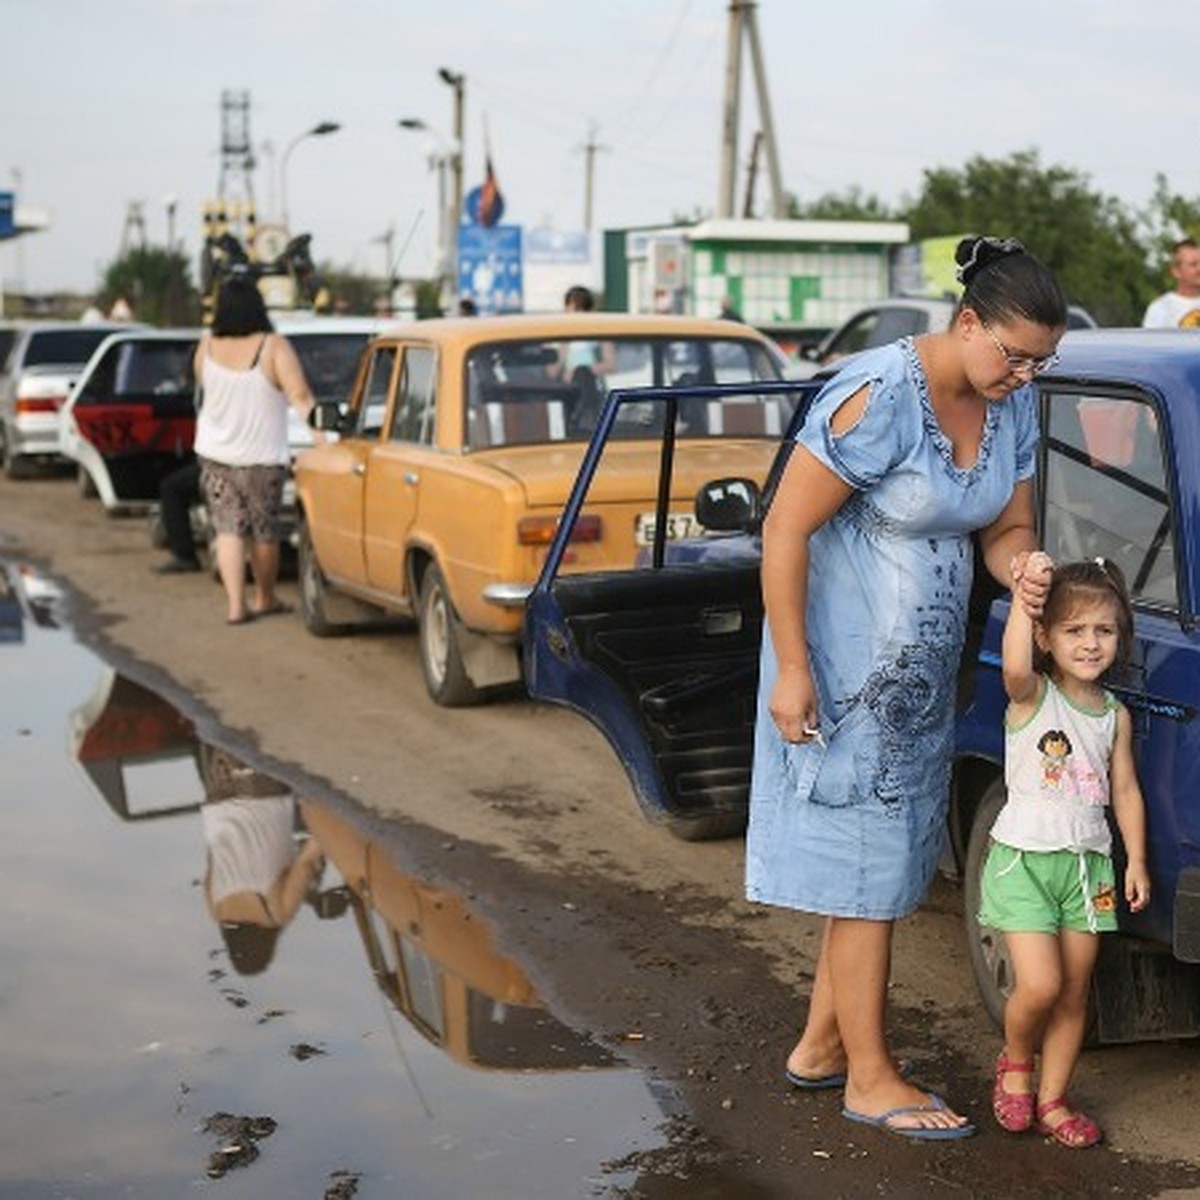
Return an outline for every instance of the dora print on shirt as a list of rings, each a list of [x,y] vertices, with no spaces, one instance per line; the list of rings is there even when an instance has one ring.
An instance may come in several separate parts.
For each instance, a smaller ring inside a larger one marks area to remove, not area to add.
[[[1071,702],[1046,675],[1039,683],[1041,694],[1037,710],[1022,726],[1006,725],[1006,751],[1005,772],[1009,798],[992,829],[992,839],[1019,849],[1043,851],[1061,850],[1111,852],[1111,835],[1105,813],[1109,800],[1109,764],[1115,736],[1118,701],[1105,690],[1100,710],[1082,709]]]

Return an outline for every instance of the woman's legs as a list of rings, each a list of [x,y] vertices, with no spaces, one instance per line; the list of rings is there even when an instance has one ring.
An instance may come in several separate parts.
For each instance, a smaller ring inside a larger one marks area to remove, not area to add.
[[[896,1108],[927,1105],[930,1096],[901,1078],[886,1044],[885,1015],[893,929],[893,922],[834,917],[827,922],[806,1027],[788,1062],[790,1068],[804,1074],[828,1073],[839,1068],[844,1059],[848,1072],[844,1106],[856,1113],[873,1118]],[[899,1115],[888,1123],[894,1128],[954,1127],[966,1122],[950,1109],[928,1109]]]
[[[251,541],[250,552],[251,569],[256,588],[255,604],[252,611],[265,612],[275,607],[278,602],[275,591],[280,559],[280,550],[278,541],[256,541]]]
[[[232,622],[238,622],[246,618],[245,589],[245,540],[236,534],[218,533],[214,536],[218,571],[226,594],[228,608],[227,619]]]

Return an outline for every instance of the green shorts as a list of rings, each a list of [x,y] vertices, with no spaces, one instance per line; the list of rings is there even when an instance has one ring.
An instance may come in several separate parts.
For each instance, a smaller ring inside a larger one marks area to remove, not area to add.
[[[1055,934],[1064,929],[1086,932],[1108,932],[1117,930],[1115,875],[1110,857],[1093,851],[1023,851],[992,841],[981,880],[980,923],[1005,932],[1039,932]]]

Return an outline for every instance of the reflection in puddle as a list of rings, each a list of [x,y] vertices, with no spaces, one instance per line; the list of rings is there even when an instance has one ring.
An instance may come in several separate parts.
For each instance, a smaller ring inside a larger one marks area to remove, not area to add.
[[[458,895],[407,874],[354,815],[293,794],[281,782],[198,737],[191,721],[142,685],[117,674],[56,629],[54,597],[40,599],[44,620],[33,619],[27,584],[12,586],[12,567],[0,575],[0,629],[20,631],[0,643],[0,783],[5,799],[0,857],[9,918],[0,929],[5,970],[0,992],[6,1050],[0,1142],[0,1196],[176,1196],[219,1176],[223,1197],[353,1195],[369,1197],[600,1196],[632,1183],[602,1166],[661,1144],[660,1113],[641,1076],[549,1013],[520,967],[497,951],[489,928]]]

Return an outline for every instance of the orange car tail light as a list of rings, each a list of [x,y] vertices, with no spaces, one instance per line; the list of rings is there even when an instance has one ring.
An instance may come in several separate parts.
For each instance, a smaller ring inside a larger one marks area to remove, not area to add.
[[[544,546],[550,544],[558,527],[557,517],[523,517],[518,523],[518,541],[521,545]],[[602,536],[602,520],[598,515],[579,515],[569,540],[573,543],[600,541]]]
[[[16,413],[56,413],[65,401],[66,396],[51,396],[47,397],[26,398],[18,397],[15,402],[15,409]]]

